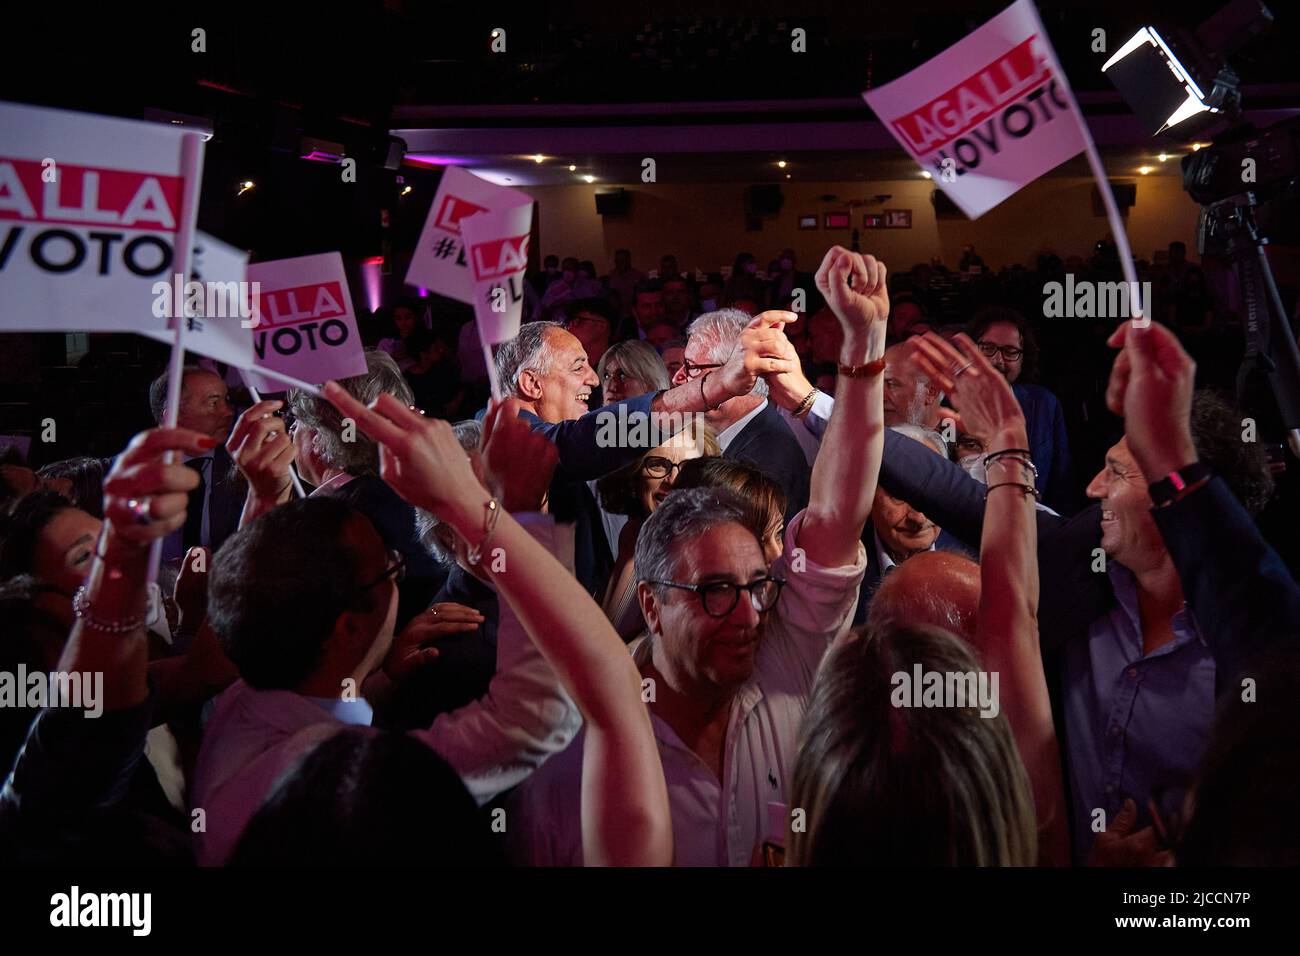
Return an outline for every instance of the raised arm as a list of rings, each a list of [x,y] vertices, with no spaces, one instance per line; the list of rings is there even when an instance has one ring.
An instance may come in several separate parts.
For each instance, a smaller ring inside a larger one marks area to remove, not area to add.
[[[61,673],[81,675],[84,711],[57,705],[41,712],[0,796],[0,830],[22,839],[25,816],[35,813],[43,819],[84,819],[85,814],[114,804],[124,796],[132,773],[142,756],[152,710],[147,675],[148,641],[145,624],[148,612],[147,581],[150,543],[183,526],[189,491],[199,483],[196,473],[182,464],[163,461],[168,450],[197,455],[213,448],[214,440],[187,429],[155,429],[137,435],[104,481],[104,523],[89,573],[75,603],[76,619],[56,670]]]
[[[380,396],[372,408],[361,405],[334,383],[328,383],[325,396],[380,444],[381,474],[406,501],[433,512],[453,527],[470,546],[488,555],[499,548],[505,560],[495,570],[490,559],[483,565],[588,722],[584,758],[582,815],[585,859],[592,864],[668,865],[673,855],[666,786],[647,711],[642,702],[640,675],[610,623],[576,580],[509,514],[500,514],[490,523],[492,497],[474,475],[468,459],[446,422],[425,419],[388,395]],[[510,401],[501,407],[513,426],[518,408]]]
[[[560,465],[570,476],[584,480],[596,479],[636,460],[658,441],[642,448],[621,441],[611,443],[601,440],[611,424],[620,421],[620,406],[625,406],[627,419],[634,422],[637,416],[655,414],[660,438],[684,428],[687,413],[703,413],[734,397],[749,394],[758,378],[763,375],[798,370],[798,361],[786,355],[783,346],[785,338],[779,327],[798,318],[793,312],[772,311],[761,314],[742,334],[741,339],[725,365],[697,379],[661,392],[650,393],[590,411],[576,420],[554,423],[544,422],[529,413],[523,413],[534,429],[545,435],[559,449]]]
[[[837,402],[812,471],[809,502],[796,543],[814,564],[834,568],[856,562],[862,533],[872,507],[883,448],[883,359],[889,306],[884,262],[836,246],[827,251],[816,277],[818,287],[845,332],[839,363],[860,370],[840,375]]]
[[[1234,681],[1245,661],[1280,640],[1294,641],[1300,622],[1300,591],[1279,555],[1264,540],[1252,518],[1219,477],[1209,476],[1182,489],[1165,505],[1151,511],[1172,558],[1186,596],[1217,665],[1216,681],[1222,690]],[[1189,424],[1196,366],[1171,332],[1158,324],[1136,330],[1127,321],[1111,336],[1110,345],[1123,347],[1116,359],[1107,393],[1108,407],[1124,417],[1129,448],[1150,483],[1200,461]]]
[[[1025,464],[1029,461],[1026,422],[1009,384],[966,335],[958,335],[954,344],[931,332],[919,340],[918,362],[948,395],[961,420],[961,430],[980,437],[989,451],[989,481],[980,550],[981,593],[976,640],[986,670],[999,675],[1002,703],[1031,783],[1037,812],[1040,859],[1053,865],[1069,865],[1069,846],[1059,752],[1039,643],[1037,617],[1039,588],[1033,471]]]
[[[289,469],[297,453],[287,434],[284,420],[274,414],[285,404],[280,400],[263,400],[257,402],[239,416],[226,443],[226,450],[247,481],[248,488],[240,519],[241,528],[261,514],[290,500],[292,483]]]

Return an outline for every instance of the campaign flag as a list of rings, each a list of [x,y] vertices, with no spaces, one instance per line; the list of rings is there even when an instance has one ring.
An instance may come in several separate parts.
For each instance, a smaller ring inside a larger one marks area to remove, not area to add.
[[[241,369],[252,369],[256,365],[253,334],[249,330],[259,322],[257,291],[246,281],[247,253],[198,230],[193,245],[190,283],[182,283],[178,273],[171,282],[155,283],[154,312],[184,317],[185,325],[184,349]],[[142,330],[145,335],[168,344],[174,342],[174,333],[166,330]]]
[[[177,236],[192,236],[197,203],[185,204],[186,189],[197,198],[203,146],[199,134],[164,125],[0,102],[0,308],[0,330],[140,331],[168,328],[169,318],[153,312],[154,284],[183,269],[184,255],[177,255]],[[186,137],[196,146],[185,154]]]
[[[256,369],[276,370],[294,379],[314,384],[366,373],[367,367],[341,255],[334,252],[253,264],[247,267],[248,280],[259,284],[258,324],[246,333],[252,338]],[[267,391],[278,391],[284,387],[273,378],[253,377],[253,385]]]
[[[522,315],[524,274],[527,266],[532,204],[530,200],[526,205],[516,206],[475,214],[462,220],[461,225],[472,284],[476,324],[481,341],[488,346],[508,341],[518,334]]]
[[[509,187],[498,186],[456,166],[450,166],[445,169],[405,278],[405,284],[423,288],[459,301],[469,303],[474,301],[474,282],[470,274],[461,223],[469,217],[481,213],[525,206],[531,211],[532,197]]]
[[[862,94],[865,101],[909,154],[933,175],[934,182],[973,220],[1040,176],[1089,148],[1090,137],[1032,0],[1018,1],[939,55],[895,81]]]

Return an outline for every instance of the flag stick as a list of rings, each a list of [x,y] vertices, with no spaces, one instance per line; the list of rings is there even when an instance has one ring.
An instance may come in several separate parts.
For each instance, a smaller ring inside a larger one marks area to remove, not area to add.
[[[173,250],[177,270],[188,279],[190,272],[199,194],[203,169],[203,140],[197,133],[183,133],[180,145],[184,190]],[[163,427],[173,428],[177,426],[184,365],[184,339],[186,315],[173,316],[176,325],[169,363],[167,392]],[[156,582],[161,561],[163,538],[157,538],[151,543],[148,566],[147,582],[151,584]],[[175,463],[176,452],[168,452],[164,459],[167,464]]]
[[[1058,60],[1053,46],[1033,3],[1026,6],[1033,17],[1053,74],[1059,78],[1059,89],[1066,97],[1073,113],[1077,118],[1085,143],[1086,155],[1106,212],[1124,278],[1130,292],[1128,299],[1131,317],[1136,328],[1144,328],[1150,325],[1150,303],[1143,301],[1123,220],[1111,190],[1106,172],[1087,123],[1076,99],[1067,75]]]

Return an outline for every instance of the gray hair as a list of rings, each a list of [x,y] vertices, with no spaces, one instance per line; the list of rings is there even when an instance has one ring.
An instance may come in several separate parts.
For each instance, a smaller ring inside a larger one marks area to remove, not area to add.
[[[610,361],[616,361],[628,377],[634,378],[646,384],[651,391],[660,391],[668,389],[670,385],[666,367],[659,353],[649,344],[637,338],[612,345],[599,360],[597,367],[597,373],[603,385],[607,366]]]
[[[342,439],[343,417],[329,401],[296,389],[290,392],[288,399],[289,407],[295,418],[316,432],[315,446],[317,455],[328,465],[352,475],[372,474],[378,472],[378,450],[375,441],[358,429],[350,442]],[[414,395],[396,362],[385,352],[368,348],[364,354],[367,367],[367,373],[340,380],[338,384],[361,403],[368,405],[387,392],[407,406],[414,404]]]
[[[540,376],[548,375],[553,367],[554,356],[547,340],[547,330],[553,328],[563,330],[563,323],[551,321],[538,321],[523,324],[515,337],[501,345],[495,356],[495,364],[500,385],[508,393],[517,395],[520,372],[530,369]]]
[[[687,327],[687,337],[703,336],[708,345],[706,354],[710,363],[726,363],[739,343],[741,334],[753,320],[751,316],[739,309],[729,308],[702,314]],[[765,397],[768,393],[767,383],[760,376],[750,394]]]
[[[677,552],[684,542],[693,540],[721,525],[733,523],[750,530],[746,522],[744,500],[730,489],[714,487],[710,488],[694,488],[672,491],[644,523],[638,535],[634,561],[634,576],[636,581],[672,581],[677,573]]]
[[[951,458],[950,450],[947,442],[939,432],[919,425],[911,424],[899,424],[889,427],[895,432],[922,443],[932,446],[945,458]]]
[[[431,556],[442,564],[451,566],[456,564],[454,530],[434,514],[416,507],[416,529],[421,544]],[[451,429],[463,449],[468,453],[478,450],[481,445],[483,427],[481,422],[473,419],[455,423]]]

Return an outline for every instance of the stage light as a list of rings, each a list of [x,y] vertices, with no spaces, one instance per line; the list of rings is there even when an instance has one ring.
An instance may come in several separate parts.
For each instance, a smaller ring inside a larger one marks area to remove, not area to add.
[[[589,184],[595,182],[595,177],[591,175],[584,175],[582,178]]]
[[[921,173],[922,177],[928,179],[932,179],[932,173],[927,170],[922,170]]]
[[[786,168],[787,164],[786,160],[781,160],[777,162],[778,167],[782,169]]]
[[[1200,114],[1217,114],[1220,110],[1210,102],[1187,68],[1153,27],[1148,26],[1140,29],[1102,66],[1102,70],[1118,89],[1151,134],[1155,135]]]
[[[544,162],[545,157],[541,154],[536,154],[531,157],[535,163],[540,164]]]
[[[1169,158],[1168,154],[1163,152],[1158,155],[1158,160],[1162,163],[1166,162]]]
[[[401,195],[404,196],[409,194],[413,191],[413,187],[409,185],[406,185],[401,192]]]
[[[246,192],[254,188],[255,184],[252,180],[239,182],[240,189],[237,195],[242,195]]]
[[[568,168],[570,172],[576,172],[576,165],[575,165],[570,164]]]
[[[1138,168],[1138,172],[1142,175],[1147,175],[1151,173],[1153,169],[1153,167],[1145,165]]]

